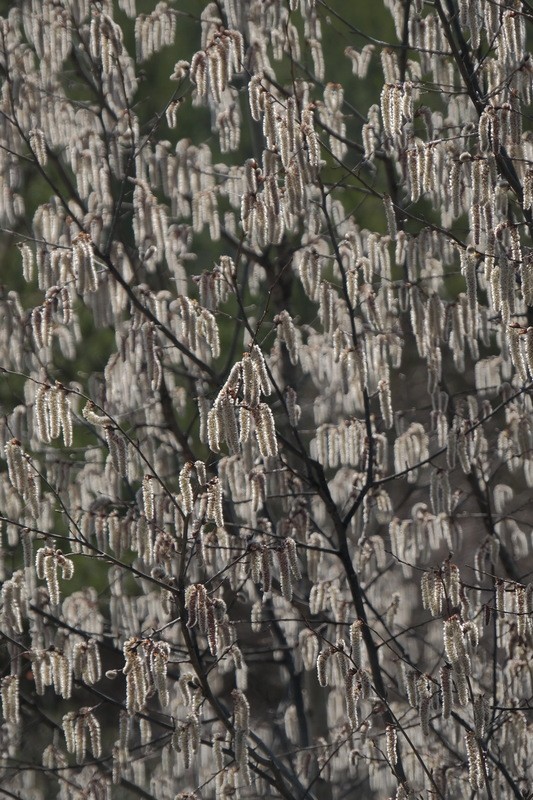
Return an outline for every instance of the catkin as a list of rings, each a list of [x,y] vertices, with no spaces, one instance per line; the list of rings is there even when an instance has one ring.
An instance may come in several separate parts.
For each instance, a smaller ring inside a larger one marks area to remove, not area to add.
[[[397,226],[395,213],[394,208],[391,197],[388,195],[383,195],[383,201],[385,212],[388,232],[393,242],[396,238],[397,234]]]
[[[388,725],[386,729],[386,751],[389,762],[394,767],[397,763],[398,758],[397,751],[397,735],[396,728],[392,725]]]

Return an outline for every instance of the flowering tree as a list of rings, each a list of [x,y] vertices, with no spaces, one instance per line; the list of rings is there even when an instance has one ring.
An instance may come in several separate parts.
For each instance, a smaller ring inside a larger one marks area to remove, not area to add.
[[[533,248],[533,140],[530,119],[532,66],[525,42],[533,11],[526,0],[385,0],[374,12],[389,40],[373,37],[368,5],[320,0],[221,0],[209,3],[159,2],[142,15],[130,0],[18,0],[0,23],[0,206],[5,274],[0,301],[1,430],[0,515],[3,530],[1,608],[2,796],[20,798],[273,798],[324,800],[347,798],[525,798],[533,787],[533,601],[530,494],[533,481]],[[150,98],[150,70],[167,59],[173,64]]]

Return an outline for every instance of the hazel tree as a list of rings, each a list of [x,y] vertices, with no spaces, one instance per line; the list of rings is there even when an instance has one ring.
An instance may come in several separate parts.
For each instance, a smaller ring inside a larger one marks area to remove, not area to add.
[[[0,217],[4,271],[0,297],[1,742],[0,795],[15,798],[85,798],[341,800],[345,798],[526,798],[533,788],[533,512],[533,247],[532,6],[525,0],[386,0],[372,5],[325,0],[230,0],[136,4],[135,0],[15,0],[0,22]]]

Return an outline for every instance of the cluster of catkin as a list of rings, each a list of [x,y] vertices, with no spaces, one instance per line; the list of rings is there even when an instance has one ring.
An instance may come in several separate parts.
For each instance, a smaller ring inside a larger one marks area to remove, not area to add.
[[[260,402],[260,396],[270,394],[272,389],[263,354],[258,346],[254,345],[251,350],[243,355],[243,359],[235,364],[206,418],[205,431],[210,449],[219,453],[222,441],[226,443],[230,453],[240,453],[241,445],[248,441],[253,429],[255,434],[260,453],[264,457],[277,455],[278,448],[273,413],[266,403]]]
[[[187,627],[191,629],[197,627],[199,633],[206,635],[210,651],[213,656],[220,655],[231,645],[231,631],[225,603],[221,598],[213,598],[208,595],[205,585],[198,583],[187,586],[185,597],[185,604],[187,611]]]
[[[77,763],[84,763],[87,744],[87,735],[89,736],[91,749],[94,757],[99,758],[101,754],[101,732],[100,725],[91,708],[80,708],[79,711],[71,711],[64,715],[62,722],[67,751],[75,754]]]
[[[39,439],[44,443],[50,443],[51,440],[59,437],[61,432],[63,433],[63,442],[65,447],[72,447],[72,421],[69,396],[64,387],[59,384],[48,386],[43,384],[38,387],[35,395],[34,410],[35,426]]]
[[[195,53],[192,59],[190,67],[190,76],[196,87],[197,96],[200,100],[206,98],[215,105],[220,105],[224,100],[225,90],[235,74],[242,71],[244,64],[244,41],[241,33],[236,30],[222,30],[215,33],[207,44],[206,48]]]
[[[176,21],[176,13],[164,2],[158,2],[154,10],[149,14],[139,14],[135,20],[135,38],[137,58],[139,62],[145,61],[164,47],[172,45],[175,37]]]
[[[22,497],[27,504],[30,511],[33,517],[38,517],[39,513],[39,504],[41,491],[39,474],[29,457],[24,451],[20,441],[16,439],[12,439],[6,443],[4,449],[5,457],[7,462],[9,478],[12,485]]]

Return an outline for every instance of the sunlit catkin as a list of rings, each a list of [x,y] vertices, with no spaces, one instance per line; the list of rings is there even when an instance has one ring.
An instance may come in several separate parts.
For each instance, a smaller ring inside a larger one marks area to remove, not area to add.
[[[45,136],[43,130],[35,128],[29,131],[29,138],[30,146],[40,167],[43,168],[47,165],[47,153]]]
[[[440,670],[441,704],[442,702],[442,717],[447,720],[450,717],[452,708],[452,669],[447,665],[443,665]]]
[[[388,232],[392,239],[395,240],[397,233],[397,226],[395,213],[394,206],[391,199],[390,195],[383,195],[383,202],[384,206]]]
[[[254,414],[255,426],[255,430],[260,452],[263,457],[273,456],[277,454],[278,450],[274,419],[272,412],[267,404],[261,403]]]
[[[4,718],[7,723],[18,724],[20,720],[19,687],[19,675],[9,675],[2,678],[0,685],[0,692],[2,704],[2,713]]]
[[[430,708],[431,693],[429,681],[426,675],[422,675],[417,681],[418,708],[422,733],[425,737],[429,736]]]
[[[465,739],[468,761],[468,773],[470,786],[475,791],[484,787],[484,773],[482,757],[476,738],[475,734],[468,730],[465,734]]]
[[[350,627],[350,635],[351,657],[356,667],[360,668],[362,663],[361,660],[362,627],[363,623],[360,620],[356,620]]]
[[[485,694],[482,693],[475,696],[473,705],[474,717],[475,736],[481,739],[486,735],[488,724],[490,720],[490,704]]]
[[[191,474],[193,466],[192,463],[188,462],[184,466],[180,472],[179,477],[179,482],[181,493],[181,501],[183,512],[187,515],[191,513],[193,508],[194,498],[191,482]]]
[[[151,521],[154,519],[155,511],[154,496],[153,477],[150,475],[145,475],[142,484],[142,489],[143,509],[147,520]]]
[[[328,660],[332,653],[331,648],[327,648],[322,650],[318,656],[316,662],[317,676],[319,684],[322,688],[328,686],[327,665]]]
[[[140,654],[140,641],[133,637],[125,642],[123,649],[125,664],[123,672],[126,677],[126,707],[129,712],[137,711],[142,709],[145,703],[148,690],[148,681],[145,664]]]
[[[235,738],[234,742],[235,758],[238,764],[246,769],[247,759],[247,738],[249,733],[250,717],[250,707],[245,695],[240,689],[233,689],[232,694],[234,713]]]
[[[398,757],[397,750],[397,732],[395,726],[389,724],[386,729],[386,751],[389,762],[393,767],[397,764]]]

